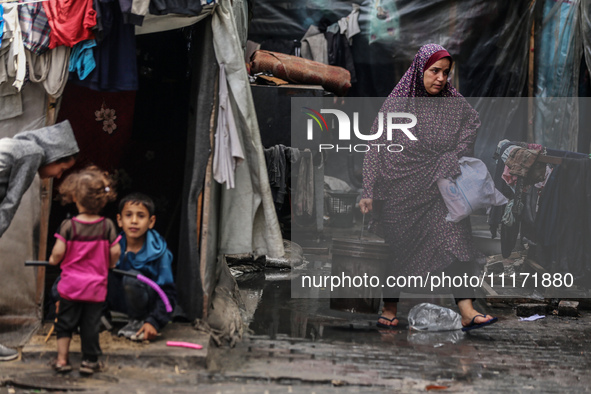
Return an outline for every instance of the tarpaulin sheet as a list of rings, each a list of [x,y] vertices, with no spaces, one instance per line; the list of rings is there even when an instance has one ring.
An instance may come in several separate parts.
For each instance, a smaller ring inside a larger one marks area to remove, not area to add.
[[[347,96],[354,97],[386,97],[407,69],[420,46],[429,43],[437,43],[445,47],[454,58],[454,69],[450,77],[451,82],[465,97],[520,97],[535,96],[554,97],[579,96],[578,85],[582,54],[591,65],[590,0],[537,0],[514,2],[499,0],[448,1],[440,0],[367,0],[356,2],[360,7],[359,24],[361,32],[353,37],[351,46],[357,78]],[[263,0],[255,3],[248,39],[261,44],[262,49],[283,47],[287,51],[297,44],[311,25],[319,26],[337,22],[352,11],[352,2],[337,0]],[[579,130],[579,108],[575,100],[565,108],[548,107],[534,108],[527,122],[534,125],[529,133],[525,124],[520,135],[509,137],[540,143],[554,148],[576,150],[579,135],[590,131]],[[502,124],[514,121],[510,118],[503,120],[496,134],[486,137],[492,142],[506,137]],[[534,63],[530,73],[531,36],[534,31]],[[535,126],[548,123],[548,119],[553,119],[557,127],[548,129]],[[484,119],[495,117],[483,108],[479,115]],[[486,154],[477,145],[476,156]],[[588,145],[578,149],[589,150]]]
[[[580,7],[584,1],[572,1],[545,1],[541,10],[541,20],[536,30],[535,53],[537,77],[534,95],[538,97],[574,97],[578,96],[580,74],[579,70],[583,53],[583,39],[579,25],[582,16]],[[565,106],[556,106],[550,101],[541,100],[535,102],[542,104],[535,107],[534,124],[535,141],[543,145],[563,150],[576,151],[578,143],[579,111],[577,100],[569,100]],[[544,127],[540,125],[552,125],[552,127]],[[554,120],[550,124],[547,120]]]
[[[0,239],[0,269],[2,273],[0,277],[0,343],[9,346],[23,346],[41,323],[41,307],[36,302],[36,269],[31,267],[25,267],[24,262],[28,260],[36,260],[38,249],[40,209],[40,180],[37,176],[32,185],[25,194],[10,226]],[[0,138],[11,137],[18,132],[40,128],[45,126],[46,93],[41,84],[28,84],[23,87],[22,93],[23,105],[23,115],[0,122]]]

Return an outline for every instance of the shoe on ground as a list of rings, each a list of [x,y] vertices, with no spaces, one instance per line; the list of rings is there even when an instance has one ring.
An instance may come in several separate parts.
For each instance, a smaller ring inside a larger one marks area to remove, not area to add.
[[[139,342],[143,341],[145,336],[143,331],[140,334],[136,336],[135,334],[131,336],[130,337],[129,339],[133,341],[137,341]]]
[[[71,371],[72,371],[72,367],[70,363],[60,364],[58,363],[57,358],[50,363],[51,366],[56,372],[61,373],[67,373]]]
[[[122,336],[128,339],[129,339],[139,331],[142,326],[143,326],[144,322],[140,320],[130,320],[127,325],[126,325],[118,331],[118,336]]]
[[[8,361],[16,359],[18,356],[18,351],[15,350],[7,347],[1,344],[0,345],[0,361]]]
[[[104,367],[102,363],[98,361],[94,362],[83,360],[81,363],[80,369],[79,370],[80,374],[87,375],[91,375],[95,373],[96,372],[100,372],[102,371]]]

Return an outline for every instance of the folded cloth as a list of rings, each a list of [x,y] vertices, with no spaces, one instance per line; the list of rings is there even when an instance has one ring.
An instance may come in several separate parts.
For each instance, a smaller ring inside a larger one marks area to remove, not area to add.
[[[320,85],[326,90],[343,97],[351,86],[351,77],[349,71],[341,67],[331,66],[310,60],[280,53],[262,50],[258,50],[251,56],[251,73],[267,72],[272,73],[275,77],[283,79],[292,83]]]
[[[546,163],[536,161],[540,153],[538,150],[519,148],[511,151],[508,158],[505,163],[508,168],[509,166],[509,174],[525,178],[525,182],[524,185],[531,185],[542,181],[545,179],[546,171]]]
[[[288,82],[279,78],[274,77],[265,75],[258,75],[256,81],[257,84],[261,84],[274,86],[278,86],[288,84]]]

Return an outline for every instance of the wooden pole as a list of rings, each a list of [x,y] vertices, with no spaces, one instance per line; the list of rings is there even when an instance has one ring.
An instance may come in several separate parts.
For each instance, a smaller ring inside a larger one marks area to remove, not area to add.
[[[533,143],[535,142],[534,128],[534,75],[535,71],[534,66],[535,58],[534,54],[535,40],[535,12],[532,11],[533,17],[531,30],[530,34],[529,45],[528,68],[528,120],[527,137],[527,141]],[[531,0],[530,7],[534,7],[535,1]]]
[[[41,205],[39,237],[39,246],[37,259],[41,261],[45,261],[47,257],[47,245],[49,218],[51,208],[52,188],[52,179],[41,179]],[[42,305],[45,285],[45,278],[46,268],[40,265],[37,269],[36,298],[35,299],[38,305]],[[55,124],[56,116],[56,110],[57,100],[54,98],[48,95],[47,104],[45,125],[48,126]]]
[[[203,191],[199,197],[198,206],[197,231],[198,241],[200,245],[200,272],[203,290],[203,310],[202,319],[206,320],[208,315],[208,310],[210,295],[205,282],[206,278],[206,272],[210,220],[212,220],[210,213],[212,207],[211,194],[212,181],[213,177],[213,158],[215,135],[217,109],[219,97],[217,92],[219,91],[219,72],[216,80],[215,87],[214,106],[210,118],[210,154],[208,160]],[[217,221],[217,218],[212,219]]]

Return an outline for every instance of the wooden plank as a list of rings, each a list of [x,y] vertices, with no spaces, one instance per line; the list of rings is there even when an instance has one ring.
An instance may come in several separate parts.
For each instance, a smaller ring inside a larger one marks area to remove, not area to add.
[[[212,219],[210,212],[212,209],[212,202],[211,195],[212,191],[213,169],[213,155],[214,149],[217,112],[219,96],[217,92],[214,96],[214,103],[210,117],[210,153],[207,165],[204,185],[202,193],[202,198],[199,202],[202,206],[197,208],[203,212],[200,218],[201,223],[197,222],[197,229],[198,241],[200,245],[200,273],[203,291],[203,314],[201,318],[207,320],[208,312],[209,301],[214,289],[209,289],[206,283],[206,273],[208,250],[208,245],[210,224],[210,220],[216,220],[215,215]],[[214,93],[219,91],[219,72],[215,82]]]
[[[39,245],[37,257],[38,261],[45,261],[47,258],[47,244],[49,220],[51,207],[52,191],[52,179],[43,179],[41,182],[41,193],[40,191],[41,203],[40,221],[39,232]],[[41,266],[36,269],[36,293],[35,300],[38,306],[42,306],[45,286],[45,280],[46,268]],[[57,100],[47,94],[47,104],[45,126],[55,125]]]

